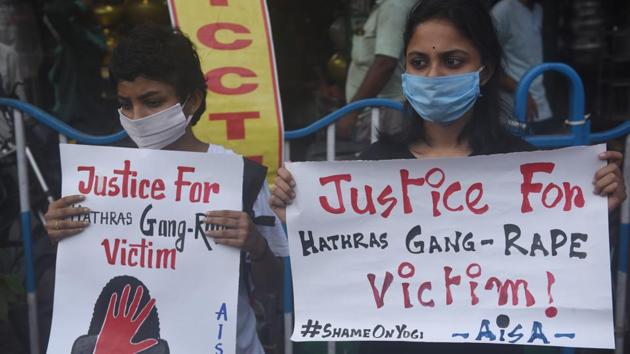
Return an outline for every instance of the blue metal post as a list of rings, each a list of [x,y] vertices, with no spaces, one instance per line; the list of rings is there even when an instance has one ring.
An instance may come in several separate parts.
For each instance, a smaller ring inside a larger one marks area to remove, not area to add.
[[[285,341],[284,354],[293,354],[293,346],[290,338],[292,334],[293,326],[293,293],[292,284],[291,263],[289,257],[283,258],[284,264],[284,275],[283,298],[284,322]],[[286,225],[285,227],[285,233],[286,231]]]
[[[33,354],[39,354],[39,339],[37,315],[37,303],[35,279],[34,263],[32,251],[30,206],[27,163],[25,135],[21,111],[14,111],[14,122],[17,157],[18,176],[20,203],[21,223],[24,255],[26,266],[26,283],[29,325],[29,334],[30,352]]]

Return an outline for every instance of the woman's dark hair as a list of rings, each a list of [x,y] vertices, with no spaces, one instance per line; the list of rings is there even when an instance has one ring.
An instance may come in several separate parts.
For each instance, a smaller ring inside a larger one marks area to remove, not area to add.
[[[115,310],[117,314],[122,310],[118,308],[120,299],[125,286],[130,286],[130,291],[127,304],[125,311],[129,311],[138,287],[142,287],[143,291],[139,304],[138,309],[142,309],[150,300],[151,296],[147,287],[138,279],[134,277],[126,275],[121,275],[113,278],[107,283],[101,292],[95,303],[93,314],[89,327],[88,334],[95,335],[99,334],[106,316],[110,298],[114,292],[118,294]],[[143,340],[151,338],[160,339],[160,326],[157,305],[151,311],[147,318],[133,338],[134,342],[139,342]]]
[[[498,95],[502,52],[491,16],[485,5],[479,0],[420,0],[412,9],[408,16],[403,37],[405,53],[417,26],[422,23],[431,20],[446,20],[455,26],[461,34],[471,41],[480,54],[482,63],[487,69],[494,71],[493,75],[481,88],[481,95],[475,104],[473,117],[462,130],[458,139],[462,141],[468,139],[471,149],[478,153],[483,153],[491,146],[496,146],[496,143],[503,141],[507,133],[501,124],[499,115],[500,107]],[[408,102],[405,102],[405,113],[404,128],[398,136],[383,137],[387,140],[395,139],[400,142],[408,144],[418,141],[424,141],[430,144],[425,134],[424,122],[411,107]]]
[[[140,76],[153,80],[162,82],[173,86],[181,104],[198,89],[202,94],[201,106],[194,112],[191,124],[195,124],[205,110],[206,84],[198,56],[192,42],[180,31],[172,28],[154,25],[142,25],[134,28],[118,43],[113,52],[109,68],[110,72],[110,80],[115,88],[119,80],[132,81]]]

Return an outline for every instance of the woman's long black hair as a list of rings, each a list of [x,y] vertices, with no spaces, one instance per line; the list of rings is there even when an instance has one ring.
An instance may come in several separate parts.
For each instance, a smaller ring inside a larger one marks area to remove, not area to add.
[[[404,49],[406,54],[407,47],[418,25],[429,20],[446,20],[453,24],[461,34],[471,41],[481,55],[482,65],[493,72],[491,77],[481,88],[481,95],[476,102],[472,119],[465,125],[458,138],[460,142],[467,140],[472,150],[476,153],[489,153],[491,148],[507,142],[508,133],[502,125],[500,119],[499,86],[502,51],[491,16],[486,6],[479,0],[420,0],[412,9],[407,18],[404,35]],[[401,133],[395,136],[382,136],[385,140],[402,142],[406,144],[411,144],[419,140],[431,144],[427,139],[423,120],[411,107],[408,102],[405,102],[405,114],[404,127]]]

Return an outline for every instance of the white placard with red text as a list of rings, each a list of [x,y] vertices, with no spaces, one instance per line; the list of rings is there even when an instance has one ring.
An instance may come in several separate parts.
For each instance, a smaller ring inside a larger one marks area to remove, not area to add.
[[[58,249],[52,330],[48,353],[91,353],[134,352],[143,345],[152,345],[145,353],[170,353],[235,352],[237,298],[239,275],[240,253],[237,249],[215,244],[211,238],[203,237],[207,226],[201,222],[209,210],[241,210],[243,162],[241,156],[200,153],[67,145],[61,145],[63,195],[83,194],[87,199],[80,204],[91,211],[78,220],[88,220],[92,223],[83,233],[60,242]],[[125,304],[125,314],[117,310]]]
[[[335,341],[356,340],[495,343],[607,348],[614,348],[607,213],[607,200],[593,193],[593,175],[604,163],[597,158],[605,145],[540,152],[530,152],[452,159],[292,163],[286,165],[296,181],[296,198],[287,212],[295,301],[295,330],[292,339],[300,341],[331,340]]]

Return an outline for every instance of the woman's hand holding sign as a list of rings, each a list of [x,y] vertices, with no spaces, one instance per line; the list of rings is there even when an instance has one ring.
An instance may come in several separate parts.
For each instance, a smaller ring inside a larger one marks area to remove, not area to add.
[[[625,182],[621,173],[620,167],[623,160],[623,154],[616,151],[608,151],[599,155],[599,159],[609,161],[608,165],[598,170],[595,175],[593,180],[594,188],[594,193],[599,195],[608,197],[608,210],[611,211],[618,207],[627,197]]]
[[[295,197],[295,182],[289,171],[285,167],[280,167],[277,171],[277,176],[275,180],[275,184],[272,190],[272,195],[269,201],[272,209],[284,224],[286,221],[286,208],[292,201]]]
[[[81,232],[90,225],[88,221],[77,221],[67,220],[67,218],[82,215],[90,212],[89,208],[81,207],[73,207],[74,204],[85,200],[84,195],[71,195],[59,199],[50,204],[47,212],[45,215],[46,223],[45,227],[51,241],[56,242],[64,238],[75,235]]]
[[[207,213],[205,223],[219,226],[223,229],[210,230],[206,232],[207,235],[213,237],[216,243],[234,247],[241,249],[250,253],[254,260],[258,260],[265,256],[268,247],[267,243],[263,236],[259,233],[250,217],[247,213],[240,211],[221,210],[217,211],[212,211]]]
[[[246,212],[226,210],[219,210],[206,213],[207,217],[204,223],[215,225],[221,227],[218,229],[212,228],[205,233],[218,244],[234,247],[249,253],[251,257],[251,261],[257,263],[256,267],[252,267],[252,278],[258,289],[264,292],[270,292],[281,286],[282,277],[277,275],[283,272],[276,269],[282,269],[282,264],[270,249],[266,239],[258,230],[251,218]]]

